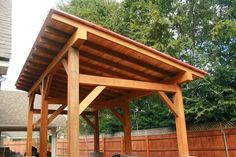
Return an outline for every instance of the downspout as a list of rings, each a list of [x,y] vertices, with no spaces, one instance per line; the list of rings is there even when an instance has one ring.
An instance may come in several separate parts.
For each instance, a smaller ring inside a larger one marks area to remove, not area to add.
[[[226,135],[224,130],[220,122],[220,128],[223,135],[224,143],[225,147],[226,157],[230,157],[229,154],[227,140]]]

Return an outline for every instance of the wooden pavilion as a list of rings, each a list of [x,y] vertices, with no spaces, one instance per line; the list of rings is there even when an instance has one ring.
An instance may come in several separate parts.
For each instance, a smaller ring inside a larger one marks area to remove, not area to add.
[[[173,113],[176,121],[177,142],[180,157],[188,157],[189,153],[186,129],[183,100],[181,88],[181,84],[199,78],[203,78],[206,72],[144,45],[104,28],[82,19],[58,10],[51,10],[36,40],[21,72],[16,84],[17,89],[23,90],[28,92],[29,100],[27,139],[27,156],[31,156],[32,134],[35,125],[40,123],[40,156],[45,157],[47,150],[47,131],[48,125],[58,114],[67,114],[68,118],[68,157],[79,157],[79,116],[82,116],[94,130],[94,151],[99,153],[99,120],[98,111],[104,108],[110,109],[113,113],[121,122],[124,128],[124,154],[132,154],[131,135],[129,106],[128,105],[129,101],[157,92],[161,98]],[[42,95],[42,103],[41,110],[34,109],[34,98],[37,93]],[[48,110],[48,104],[63,104],[56,110]],[[34,114],[41,114],[41,118],[34,123],[32,118]],[[118,112],[117,108],[123,109],[123,114]],[[68,110],[64,110],[67,106]]]

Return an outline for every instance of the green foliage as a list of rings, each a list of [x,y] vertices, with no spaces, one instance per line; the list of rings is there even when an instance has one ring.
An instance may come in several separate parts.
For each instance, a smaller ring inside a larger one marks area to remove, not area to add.
[[[135,130],[145,129],[163,127],[172,126],[175,124],[174,121],[173,116],[169,109],[167,108],[165,104],[160,101],[159,97],[155,94],[152,95],[147,97],[145,97],[139,100],[132,101],[130,104],[131,121],[132,129]]]
[[[206,77],[206,80],[202,81],[203,80],[198,80],[189,84],[184,93],[189,97],[185,97],[186,114],[186,118],[188,123],[199,123],[221,121],[235,121],[236,111],[236,68],[232,68],[226,69],[223,67],[217,69],[213,76],[210,75]]]
[[[112,114],[110,110],[104,109],[106,110],[102,110],[100,115],[100,132],[107,134],[112,134],[118,131],[122,131],[122,125],[120,121]]]
[[[71,0],[68,2],[67,3],[62,1],[58,6],[58,8],[82,18],[95,23],[99,25],[104,26],[107,28],[111,29],[114,27],[113,24],[113,18],[118,15],[117,14],[118,3],[114,0]]]
[[[103,26],[128,37],[162,51],[200,68],[207,70],[210,74],[203,80],[197,80],[183,86],[186,114],[186,119],[188,123],[198,123],[214,121],[236,121],[236,24],[236,0],[176,0],[124,0],[120,2],[113,0],[71,0],[66,4],[60,3],[59,8],[73,14]],[[167,126],[173,126],[174,122],[172,115],[165,105],[159,99],[156,94],[130,103],[132,129],[144,129]],[[101,114],[100,130],[104,133],[112,133],[123,130],[120,123],[108,110],[104,110]],[[84,122],[80,125],[86,125]]]

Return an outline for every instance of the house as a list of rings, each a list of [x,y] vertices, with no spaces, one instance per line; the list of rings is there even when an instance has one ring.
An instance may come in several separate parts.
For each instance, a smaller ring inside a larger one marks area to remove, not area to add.
[[[0,0],[0,7],[1,5],[0,14],[0,84],[1,86],[1,82],[5,80],[4,79],[3,75],[6,75],[10,58],[11,56],[11,0]]]
[[[28,103],[28,96],[26,92],[12,91],[0,91],[0,132],[1,136],[8,140],[25,140],[27,136],[26,137],[27,125]],[[62,115],[56,117],[48,127],[48,129],[54,131],[51,133],[53,138],[52,141],[55,140],[54,143],[56,143],[56,133],[58,132],[55,132],[57,128],[66,126],[66,117]],[[37,95],[35,98],[35,109],[39,109],[41,106],[41,96]],[[39,138],[38,128],[36,128],[33,133],[33,138]],[[57,108],[57,105],[51,105],[48,110],[52,110]],[[40,116],[36,114],[33,118],[34,122],[38,120]],[[52,144],[52,148],[53,150],[53,146]]]

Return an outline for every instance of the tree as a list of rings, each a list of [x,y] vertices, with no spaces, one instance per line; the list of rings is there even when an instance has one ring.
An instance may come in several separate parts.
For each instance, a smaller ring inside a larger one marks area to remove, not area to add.
[[[199,123],[213,121],[236,121],[236,107],[235,103],[236,93],[236,33],[236,0],[184,0],[124,0],[120,3],[113,0],[71,0],[66,4],[60,4],[59,8],[73,14],[110,29],[121,34],[176,57],[183,61],[208,71],[209,75],[204,80],[197,80],[183,86],[184,99],[186,110],[186,119],[188,123]],[[133,129],[144,129],[174,125],[172,115],[168,109],[159,99],[156,94],[130,103],[131,113],[131,122]],[[122,130],[121,125],[111,113],[106,110],[102,112],[101,123],[101,130],[105,133],[111,133]]]

